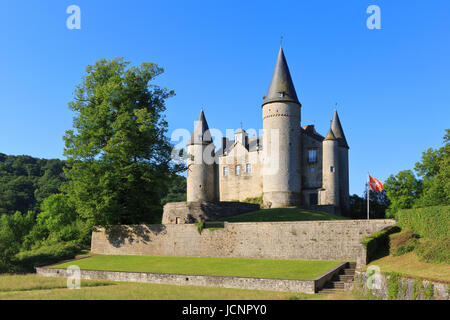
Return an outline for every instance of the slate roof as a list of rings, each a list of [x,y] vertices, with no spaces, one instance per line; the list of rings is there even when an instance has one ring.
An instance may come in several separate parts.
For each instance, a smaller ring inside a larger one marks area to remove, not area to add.
[[[276,64],[272,78],[268,91],[264,99],[263,105],[272,102],[276,102],[283,101],[292,102],[296,103],[300,105],[294,86],[287,63],[284,53],[281,47],[280,48]]]

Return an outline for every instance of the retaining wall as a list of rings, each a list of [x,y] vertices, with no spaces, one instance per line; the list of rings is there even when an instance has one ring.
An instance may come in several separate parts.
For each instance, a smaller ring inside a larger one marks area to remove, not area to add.
[[[224,229],[216,229],[212,231],[205,228],[200,234],[195,224],[139,225],[133,226],[116,226],[107,230],[101,229],[92,233],[91,252],[96,254],[117,255],[179,256],[263,258],[274,259],[331,260],[344,261],[356,261],[358,266],[366,265],[366,250],[361,244],[362,239],[370,234],[395,224],[395,220],[340,220],[335,221],[277,222],[241,223],[225,223]]]
[[[398,300],[450,300],[450,281],[449,283],[427,280],[416,279],[404,276],[402,276],[397,281],[397,283],[389,283],[390,275],[380,273],[372,275],[369,283],[371,288],[368,287],[368,281],[369,275],[365,272],[360,271],[355,274],[354,289],[365,295],[370,294],[383,300],[393,299]],[[395,288],[391,288],[391,292],[389,296],[389,286],[395,286]]]
[[[305,293],[313,294],[320,290],[328,279],[345,267],[346,263],[343,263],[312,280],[286,279],[260,278],[246,277],[220,276],[190,275],[135,272],[107,271],[87,270],[80,270],[80,278],[90,280],[103,280],[133,282],[138,282],[162,284],[188,285],[229,288],[259,290],[282,291]],[[73,271],[60,268],[35,268],[38,275],[50,277],[66,277],[73,276]],[[76,260],[73,264],[76,265]]]

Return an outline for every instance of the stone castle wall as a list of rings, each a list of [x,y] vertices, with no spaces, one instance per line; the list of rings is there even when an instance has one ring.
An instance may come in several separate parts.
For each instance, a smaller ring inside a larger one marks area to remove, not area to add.
[[[363,238],[372,233],[383,229],[394,224],[395,220],[341,220],[336,221],[278,222],[240,223],[225,223],[225,228],[212,230],[204,229],[200,234],[195,224],[140,225],[136,226],[116,226],[106,232],[103,228],[92,234],[91,251],[96,254],[167,256],[229,257],[285,259],[305,259],[355,261],[362,266],[366,263],[366,252],[360,243]]]
[[[237,143],[230,153],[225,156],[219,157],[218,172],[219,183],[220,201],[243,201],[248,198],[256,198],[261,196],[263,192],[262,170],[260,160],[262,151],[258,151],[248,152],[242,144]],[[236,175],[236,166],[240,164],[240,174]],[[246,172],[246,165],[250,164],[250,173]],[[224,175],[224,167],[227,167],[227,176]]]
[[[258,211],[261,207],[257,204],[234,202],[212,202],[199,201],[195,202],[176,202],[168,203],[164,206],[163,211],[162,224],[183,224],[194,223],[202,221],[207,221],[216,220],[227,217],[253,211]]]

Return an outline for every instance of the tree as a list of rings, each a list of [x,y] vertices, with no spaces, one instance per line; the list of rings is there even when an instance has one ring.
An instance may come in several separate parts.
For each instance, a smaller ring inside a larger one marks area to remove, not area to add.
[[[78,214],[93,224],[105,226],[116,224],[134,224],[158,222],[162,212],[160,203],[161,197],[166,191],[170,175],[181,168],[170,163],[171,146],[166,136],[167,124],[164,118],[165,100],[175,93],[149,83],[156,77],[163,73],[163,69],[152,63],[142,63],[140,67],[129,67],[129,63],[118,58],[111,61],[103,59],[86,68],[86,75],[83,82],[76,88],[74,101],[69,104],[70,109],[75,112],[73,124],[74,129],[65,132],[65,154],[68,158],[65,172],[69,182],[62,188],[74,204]]]
[[[186,189],[187,191],[186,179],[185,177],[178,175],[174,174],[176,175],[172,175],[171,180],[170,178],[168,190],[166,194],[164,194],[161,200],[161,204],[164,205],[167,203],[172,202],[182,202],[187,200]]]
[[[422,161],[415,164],[415,169],[419,176],[423,178],[423,191],[420,197],[416,200],[415,205],[419,207],[439,205],[450,205],[450,129],[447,129],[444,138],[444,146],[435,150],[431,148],[422,153]]]
[[[387,209],[390,203],[385,190],[381,192],[375,191],[370,190],[370,196],[369,200],[370,208],[370,218],[377,219],[384,218]],[[367,219],[367,186],[366,184],[366,190],[363,197],[361,197],[355,194],[350,197],[350,217],[354,219]]]
[[[422,189],[422,181],[417,179],[414,174],[411,170],[405,170],[399,172],[396,176],[392,175],[388,178],[384,184],[384,188],[387,196],[392,203],[387,211],[388,215],[392,217],[399,209],[407,209],[412,208],[416,199],[421,195]]]

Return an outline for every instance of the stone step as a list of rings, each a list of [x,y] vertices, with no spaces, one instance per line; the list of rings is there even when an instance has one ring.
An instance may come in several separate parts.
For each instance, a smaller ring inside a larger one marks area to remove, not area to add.
[[[355,269],[344,269],[343,272],[344,270],[344,275],[354,275],[355,273]]]
[[[320,294],[332,294],[337,292],[341,292],[343,290],[338,289],[326,288],[327,289],[323,289],[318,292]]]
[[[336,276],[331,280],[335,281],[352,282],[353,282],[354,278],[354,275],[338,275]]]
[[[329,288],[339,288],[343,289],[345,286],[344,282],[340,281],[332,281],[327,283],[326,283],[324,287],[324,288],[328,289]]]
[[[353,283],[354,279],[356,264],[355,262],[348,262],[346,268],[340,271],[340,274],[334,275],[330,282],[329,280],[320,291],[319,289],[319,293],[324,294],[328,294],[346,290],[345,289],[345,283]]]

